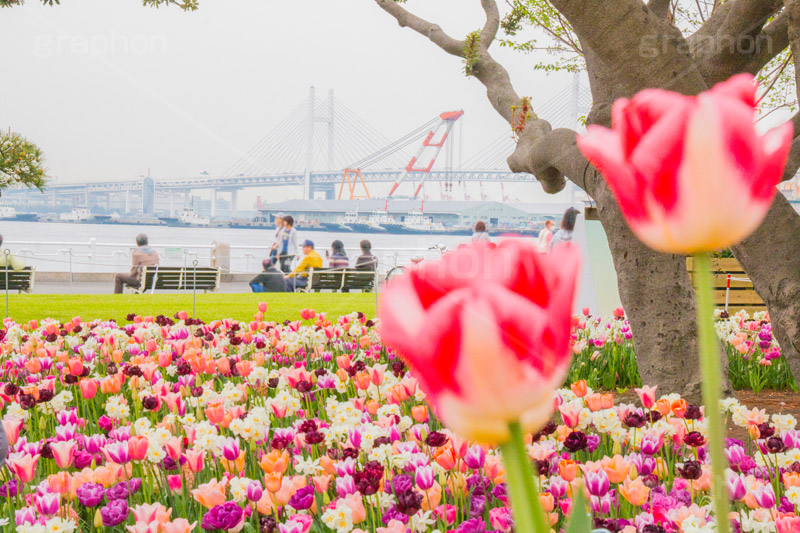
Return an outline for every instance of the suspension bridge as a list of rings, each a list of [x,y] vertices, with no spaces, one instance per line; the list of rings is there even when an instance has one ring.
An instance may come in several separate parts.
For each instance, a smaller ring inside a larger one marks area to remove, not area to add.
[[[448,111],[434,117],[397,139],[390,140],[334,97],[333,90],[329,91],[326,99],[320,99],[312,86],[307,98],[295,107],[266,135],[224,172],[216,176],[206,174],[185,178],[155,179],[143,176],[131,180],[51,182],[43,192],[20,188],[6,190],[3,195],[14,203],[47,203],[54,207],[58,204],[85,207],[102,206],[111,211],[112,201],[125,213],[140,212],[145,215],[154,215],[157,200],[173,217],[176,208],[190,205],[193,191],[206,190],[211,192],[211,216],[217,216],[218,193],[229,194],[231,211],[235,217],[239,190],[290,185],[301,189],[303,198],[354,198],[375,197],[374,190],[392,184],[387,195],[418,196],[426,184],[438,184],[441,200],[453,199],[454,188],[469,183],[506,183],[534,180],[531,175],[511,173],[504,160],[513,152],[515,142],[508,130],[500,132],[483,148],[464,160],[457,154],[463,123],[456,125],[463,114],[460,110]],[[590,90],[576,76],[573,82],[536,109],[539,116],[549,120],[554,127],[577,127],[579,117],[587,112],[591,104]]]

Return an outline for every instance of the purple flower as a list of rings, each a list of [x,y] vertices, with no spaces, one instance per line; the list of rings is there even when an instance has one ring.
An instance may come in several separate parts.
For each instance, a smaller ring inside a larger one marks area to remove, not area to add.
[[[287,503],[296,510],[305,510],[311,508],[314,502],[314,487],[312,485],[299,488]]]
[[[382,519],[383,523],[387,525],[393,520],[398,520],[405,524],[407,524],[409,520],[409,516],[399,511],[396,507],[392,506],[384,512]]]
[[[413,488],[413,483],[411,477],[404,474],[395,476],[392,480],[392,488],[395,494],[405,493]]]
[[[228,502],[214,507],[204,515],[201,523],[201,527],[208,531],[219,529],[226,530],[235,528],[243,519],[243,510],[234,502]]]
[[[16,479],[14,479],[4,484],[0,485],[0,496],[6,498],[16,497],[19,491],[18,487],[18,483]]]
[[[127,519],[129,512],[127,501],[122,499],[112,501],[100,510],[101,514],[102,522],[105,527],[113,527],[119,525]]]
[[[479,518],[473,518],[473,519],[462,522],[457,529],[457,533],[486,533],[486,527],[483,521]]]
[[[93,456],[85,451],[77,451],[74,455],[74,467],[79,470],[83,469],[90,466],[93,459]]]
[[[492,494],[495,498],[501,502],[506,505],[508,504],[508,499],[506,489],[506,484],[499,484],[492,490]]]
[[[142,482],[141,478],[132,478],[126,482],[125,482],[128,489],[130,495],[136,494],[141,488]]]
[[[119,482],[110,488],[106,490],[105,494],[106,498],[110,501],[117,500],[127,500],[130,494],[128,487],[126,482]]]
[[[105,490],[101,484],[86,482],[76,489],[76,494],[79,502],[86,507],[93,508],[100,504],[105,494]]]
[[[587,438],[587,451],[591,453],[595,451],[599,447],[601,440],[599,435],[588,435]]]

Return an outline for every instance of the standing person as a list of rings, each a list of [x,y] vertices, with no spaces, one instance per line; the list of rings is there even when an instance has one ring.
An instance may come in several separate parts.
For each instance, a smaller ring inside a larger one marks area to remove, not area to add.
[[[549,249],[551,250],[556,247],[572,241],[573,232],[577,216],[579,212],[577,209],[570,207],[565,212],[562,219],[560,229],[554,233],[550,243]]]
[[[326,249],[326,256],[328,260],[328,268],[333,269],[345,269],[349,267],[349,259],[344,248],[342,241],[338,240],[333,240],[331,247],[331,254]]]
[[[314,249],[314,243],[309,240],[305,240],[302,244],[304,258],[293,271],[286,275],[285,286],[287,292],[293,292],[298,288],[303,288],[307,286],[308,282],[308,271],[311,269],[319,269],[323,267],[323,262],[321,257]]]
[[[125,285],[135,288],[139,288],[141,281],[141,275],[142,267],[157,266],[159,263],[158,253],[148,245],[148,236],[142,233],[136,236],[136,243],[137,247],[132,254],[132,267],[129,274],[117,274],[115,277],[115,294],[121,294]]]
[[[371,253],[371,242],[365,239],[360,242],[361,255],[357,258],[354,269],[368,271],[375,271],[377,268],[377,257]]]
[[[2,248],[3,238],[0,234],[0,268],[5,269],[9,268],[16,271],[21,270],[25,268],[24,262],[12,254],[9,254],[7,257]]]
[[[552,229],[555,223],[549,219],[545,222],[545,226],[539,235],[538,246],[540,253],[546,253],[549,249],[553,234]]]
[[[263,271],[251,280],[249,284],[253,292],[257,293],[266,292],[285,292],[285,283],[283,274],[275,265],[272,259],[266,259],[262,261]]]
[[[478,221],[474,228],[474,232],[472,236],[472,242],[480,241],[491,242],[490,234],[487,231],[485,223],[482,221]]]
[[[275,234],[275,238],[271,246],[269,255],[273,262],[273,263],[277,263],[277,258],[279,251],[279,247],[281,243],[281,237],[284,227],[284,220],[285,214],[279,212],[274,215],[275,219],[276,229]]]
[[[294,227],[294,218],[290,215],[286,215],[283,219],[283,227],[280,235],[279,254],[278,256],[280,261],[281,269],[285,274],[291,272],[291,265],[296,255],[298,246],[298,238],[297,231]]]

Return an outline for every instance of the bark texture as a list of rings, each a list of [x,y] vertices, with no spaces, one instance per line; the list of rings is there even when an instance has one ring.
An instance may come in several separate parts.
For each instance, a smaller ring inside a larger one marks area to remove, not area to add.
[[[607,235],[618,279],[620,298],[627,313],[633,333],[640,375],[644,384],[657,384],[662,391],[678,391],[693,402],[700,402],[701,387],[693,290],[687,274],[685,257],[658,253],[648,248],[636,238],[627,225],[611,192],[593,170],[593,179],[599,185],[593,190],[599,216]],[[724,368],[727,368],[727,357],[722,357]],[[728,380],[724,378],[724,388],[728,388]]]

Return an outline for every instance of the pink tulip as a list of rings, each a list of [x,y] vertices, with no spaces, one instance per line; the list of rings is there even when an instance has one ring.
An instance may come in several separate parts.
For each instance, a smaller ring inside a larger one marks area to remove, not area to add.
[[[53,453],[53,457],[57,466],[61,469],[68,469],[72,464],[74,459],[73,454],[77,446],[74,440],[67,440],[69,441],[57,442],[50,442],[50,448]]]
[[[198,522],[190,523],[187,519],[180,518],[166,523],[162,525],[162,533],[191,533],[195,528]]]
[[[35,475],[36,466],[40,457],[39,455],[32,455],[21,452],[8,455],[7,464],[14,473],[23,483],[27,483],[33,480]]]
[[[658,386],[650,386],[644,385],[640,388],[636,388],[634,389],[638,396],[644,408],[648,409],[652,408],[655,404],[655,394]]]
[[[21,419],[15,418],[5,418],[2,422],[6,435],[9,445],[13,446],[17,441],[19,437],[20,432],[25,422]]]
[[[768,211],[784,169],[793,135],[793,126],[788,122],[762,135],[757,134],[754,124],[756,113],[756,85],[751,74],[740,74],[697,96],[687,96],[658,89],[643,90],[631,100],[620,99],[613,105],[611,130],[594,125],[588,127],[586,134],[578,137],[578,147],[604,176],[633,232],[648,246],[662,252],[687,254],[724,248],[737,243],[754,231]]]
[[[508,423],[519,420],[525,431],[536,431],[544,425],[551,414],[554,389],[561,385],[569,364],[569,343],[571,312],[576,289],[580,259],[577,247],[565,246],[547,255],[539,254],[533,247],[518,240],[508,240],[495,247],[480,242],[461,247],[438,261],[427,263],[391,282],[381,294],[380,312],[382,337],[386,344],[398,351],[411,366],[430,402],[447,425],[462,437],[482,442],[501,442],[509,438]]]
[[[159,523],[154,521],[149,523],[141,522],[137,522],[132,526],[126,526],[126,529],[131,533],[158,533],[159,529]]]
[[[149,445],[149,439],[145,436],[132,436],[128,441],[128,449],[131,462],[132,461],[142,461],[146,458]]]
[[[91,399],[95,397],[98,388],[98,384],[96,380],[88,378],[84,378],[79,381],[79,385],[82,397],[85,399]]]
[[[197,473],[203,470],[204,466],[204,462],[205,452],[201,450],[197,450],[191,449],[192,450],[187,450],[184,454],[187,460],[187,464],[192,472]]]
[[[781,518],[778,518],[775,523],[776,527],[778,533],[796,533],[800,532],[800,517],[796,516],[785,515]]]
[[[570,428],[576,428],[580,421],[580,414],[583,409],[582,405],[576,401],[560,405],[558,408],[562,416],[565,425]]]

